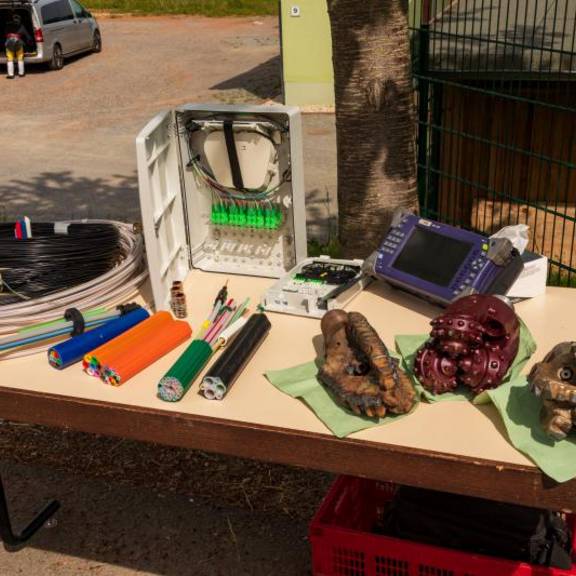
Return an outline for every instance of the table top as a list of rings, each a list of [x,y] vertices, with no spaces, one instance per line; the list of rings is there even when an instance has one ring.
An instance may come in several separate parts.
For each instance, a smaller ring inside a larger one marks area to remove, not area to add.
[[[495,409],[491,406],[475,406],[467,402],[422,403],[410,417],[351,435],[337,440],[305,404],[280,392],[263,377],[266,371],[286,368],[312,360],[323,350],[319,320],[273,313],[269,313],[271,332],[223,402],[209,401],[198,394],[199,379],[183,400],[172,405],[156,398],[156,384],[188,344],[184,344],[119,388],[110,387],[84,374],[79,364],[59,372],[48,365],[45,354],[0,362],[0,418],[76,429],[208,450],[394,481],[492,498],[566,509],[576,509],[576,484],[572,482],[556,485],[542,475],[528,459],[510,445]],[[374,283],[346,307],[364,313],[386,343],[392,348],[395,334],[428,333],[430,319],[439,313],[440,309],[379,283]],[[535,337],[539,348],[530,362],[538,361],[557,342],[573,339],[576,322],[576,291],[549,287],[545,295],[518,304],[516,309]],[[225,275],[193,271],[185,283],[191,325],[195,331],[209,311],[217,291],[228,278],[230,296],[238,301],[250,296],[254,305],[273,281],[269,279]]]

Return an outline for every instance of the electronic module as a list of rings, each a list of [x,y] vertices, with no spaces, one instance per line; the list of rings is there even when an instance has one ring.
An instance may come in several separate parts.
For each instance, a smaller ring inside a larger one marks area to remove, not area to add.
[[[523,264],[521,256],[508,239],[504,238],[491,239],[477,233],[407,213],[398,213],[395,218],[380,248],[366,261],[373,274],[389,283],[440,305],[447,305],[460,297],[476,293],[485,294],[505,295],[522,272]]]
[[[309,258],[303,261],[277,282],[266,292],[262,300],[262,305],[265,310],[317,318],[321,318],[327,311],[342,307],[364,289],[372,279],[364,273],[362,268],[363,260],[349,260],[331,259],[325,256],[316,258]]]

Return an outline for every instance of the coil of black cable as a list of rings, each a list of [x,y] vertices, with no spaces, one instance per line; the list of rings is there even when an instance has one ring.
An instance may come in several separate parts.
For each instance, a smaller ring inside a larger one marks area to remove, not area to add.
[[[0,274],[2,281],[0,296],[0,305],[13,303],[26,299],[32,299],[73,287],[93,279],[109,271],[118,263],[121,256],[120,235],[118,229],[113,224],[97,223],[75,223],[60,225],[52,223],[35,223],[31,225],[32,235],[31,239],[16,239],[14,233],[15,223],[1,223],[0,228]]]

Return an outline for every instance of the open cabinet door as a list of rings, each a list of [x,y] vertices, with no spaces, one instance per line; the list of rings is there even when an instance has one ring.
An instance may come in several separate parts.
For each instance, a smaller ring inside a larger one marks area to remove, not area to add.
[[[190,269],[190,264],[183,204],[182,187],[177,138],[173,112],[168,111],[159,114],[148,123],[138,136],[136,142],[140,200],[149,271],[156,310],[169,310],[170,288],[174,280],[184,280]]]

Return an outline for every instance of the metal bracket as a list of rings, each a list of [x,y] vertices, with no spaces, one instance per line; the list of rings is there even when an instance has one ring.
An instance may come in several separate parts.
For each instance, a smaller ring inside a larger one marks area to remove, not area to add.
[[[38,531],[56,512],[60,507],[60,503],[55,500],[49,503],[24,529],[20,534],[15,534],[12,529],[6,498],[1,476],[0,477],[0,539],[7,548],[13,548],[20,547],[32,538]]]

